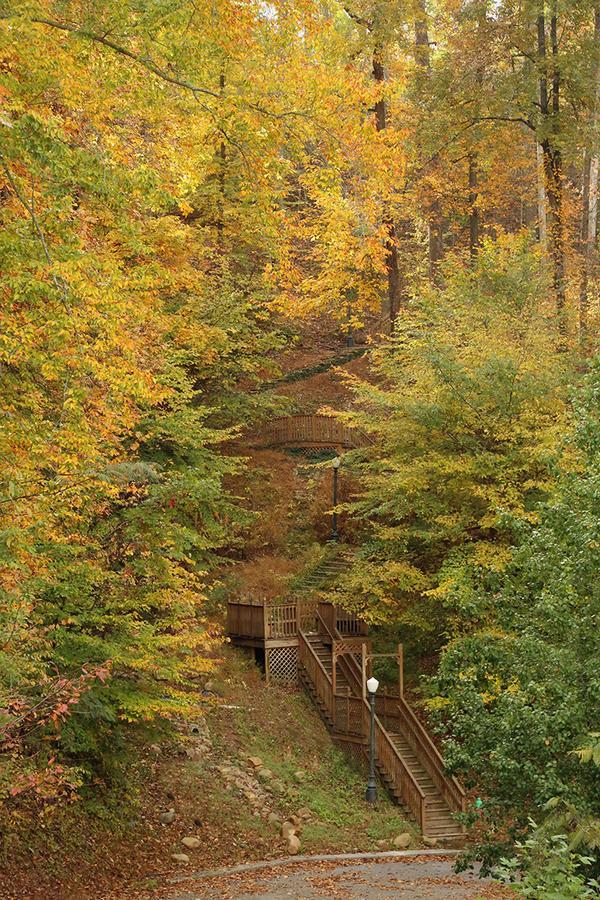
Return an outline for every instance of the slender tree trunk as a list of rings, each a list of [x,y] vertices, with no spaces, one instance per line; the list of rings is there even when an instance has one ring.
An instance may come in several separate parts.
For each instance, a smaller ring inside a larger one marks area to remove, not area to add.
[[[224,230],[225,196],[226,160],[226,149],[224,139],[221,139],[218,156],[218,182],[217,207],[217,220],[216,224],[217,232],[217,251],[219,260],[222,260],[224,255]],[[219,78],[219,95],[222,101],[225,93],[226,80],[224,70],[221,70]]]
[[[476,146],[471,146],[468,157],[469,219],[469,253],[472,265],[477,258],[480,244],[481,224],[481,216],[478,204],[479,194],[479,154]],[[485,47],[485,38],[487,18],[487,0],[483,0],[477,4],[477,24],[478,46]],[[478,58],[475,68],[475,82],[478,95],[482,95],[484,75],[484,62]]]
[[[597,230],[598,202],[598,186],[600,162],[598,148],[598,126],[600,122],[600,0],[597,0],[595,8],[594,35],[594,91],[592,104],[591,139],[591,150],[586,151],[584,165],[582,216],[581,225],[581,247],[583,258],[579,297],[579,335],[581,348],[585,353],[589,348],[589,287],[595,263]]]
[[[476,260],[478,254],[480,239],[480,221],[479,212],[477,204],[478,196],[478,169],[477,154],[472,151],[469,155],[468,177],[469,187],[469,247],[470,257],[472,261]]]
[[[391,328],[393,329],[403,299],[403,286],[399,263],[396,227],[389,208],[384,210],[383,221],[387,234],[385,245],[386,258],[385,262],[387,275],[388,291],[388,309]],[[383,91],[383,86],[385,79],[385,72],[382,60],[382,50],[381,46],[376,45],[374,50],[372,68],[374,80],[382,87],[382,93],[374,107],[376,128],[378,132],[385,130],[387,126],[387,106]]]
[[[560,109],[560,72],[558,62],[557,13],[555,0],[551,12],[550,29],[552,60],[552,95],[550,99],[548,80],[548,58],[546,44],[546,26],[545,3],[541,0],[537,21],[537,40],[538,48],[540,112],[544,126],[541,143],[549,219],[548,240],[552,269],[552,278],[559,330],[562,336],[566,335],[566,320],[565,255],[564,246],[562,154],[556,143],[559,127],[558,116]]]
[[[419,94],[423,93],[425,81],[429,79],[431,70],[430,51],[427,17],[424,0],[416,0],[414,10],[415,58],[420,70],[417,76],[417,87]],[[436,281],[439,262],[443,259],[444,251],[444,233],[443,218],[439,200],[435,197],[430,204],[427,217],[429,270],[430,281]]]
[[[545,182],[544,163],[544,159],[542,147],[537,140],[535,145],[536,153],[537,208],[538,218],[537,217],[538,239],[544,256],[547,251],[547,202]]]

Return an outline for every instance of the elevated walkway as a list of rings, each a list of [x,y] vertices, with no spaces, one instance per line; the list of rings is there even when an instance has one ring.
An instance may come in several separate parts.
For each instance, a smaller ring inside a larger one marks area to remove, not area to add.
[[[274,419],[261,433],[257,438],[257,442],[263,447],[314,450],[329,449],[339,452],[364,446],[370,443],[369,438],[358,429],[350,428],[335,417],[315,414],[309,415],[286,416]]]

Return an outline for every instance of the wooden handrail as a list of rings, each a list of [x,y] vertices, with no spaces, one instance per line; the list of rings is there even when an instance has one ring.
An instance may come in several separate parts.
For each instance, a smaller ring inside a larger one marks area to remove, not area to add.
[[[426,799],[423,791],[378,717],[375,716],[375,738],[376,756],[382,767],[392,779],[396,790],[400,793],[403,801],[415,816],[420,828],[424,830],[426,818]],[[362,673],[353,655],[344,655],[340,660],[353,689],[360,699],[363,707],[364,737],[367,737],[366,731],[370,716],[370,706],[363,694]],[[335,626],[335,619],[330,613],[323,618],[321,606],[318,613],[320,625],[332,641],[340,639],[343,637]]]
[[[418,755],[422,763],[450,808],[456,812],[464,812],[466,805],[466,796],[464,790],[455,777],[446,775],[444,762],[442,757],[425,728],[403,696],[397,699],[397,707],[400,714],[400,719],[407,742]]]
[[[422,831],[425,831],[426,813],[426,800],[424,792],[403,759],[402,755],[376,715],[375,725],[376,756],[382,767],[392,779],[396,790],[400,793],[403,801],[413,814]],[[366,706],[368,701],[363,700]]]
[[[292,638],[296,637],[298,631],[297,622],[297,607],[296,603],[290,603],[286,604],[270,604],[265,607],[265,639],[269,640],[273,639]]]
[[[328,674],[309,641],[307,641],[303,633],[299,631],[298,638],[298,664],[303,667],[306,671],[310,680],[314,687],[318,698],[324,705],[330,717],[333,718],[334,704],[332,682]]]

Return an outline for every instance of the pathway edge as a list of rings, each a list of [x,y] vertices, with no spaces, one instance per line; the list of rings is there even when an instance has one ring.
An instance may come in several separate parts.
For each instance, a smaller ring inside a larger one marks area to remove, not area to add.
[[[391,858],[400,859],[407,859],[425,856],[439,857],[458,856],[461,851],[457,849],[433,848],[426,848],[421,850],[399,850],[364,852],[334,854],[302,855],[292,856],[243,864],[231,867],[188,873],[166,879],[167,883],[173,884],[191,880],[198,880],[260,870],[279,866],[283,867],[298,863],[355,860],[365,860]]]

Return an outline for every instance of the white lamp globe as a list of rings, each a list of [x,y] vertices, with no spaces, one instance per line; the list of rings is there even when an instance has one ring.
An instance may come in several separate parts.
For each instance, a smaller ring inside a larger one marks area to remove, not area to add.
[[[332,466],[336,469],[340,468],[341,463],[341,459],[339,457],[335,457],[332,462]]]
[[[379,682],[376,678],[372,677],[367,680],[366,685],[369,692],[375,694],[379,686]]]

